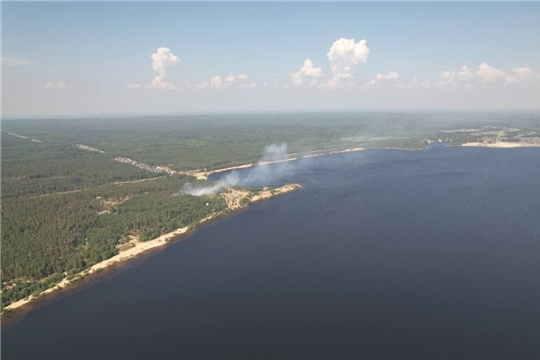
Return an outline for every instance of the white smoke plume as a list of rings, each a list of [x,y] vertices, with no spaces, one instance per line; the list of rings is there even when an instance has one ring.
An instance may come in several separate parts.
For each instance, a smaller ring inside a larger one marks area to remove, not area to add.
[[[264,148],[263,155],[256,165],[246,170],[231,172],[211,186],[201,187],[191,184],[185,184],[180,193],[197,196],[210,195],[215,195],[225,188],[237,186],[253,186],[257,187],[268,186],[270,183],[286,176],[292,175],[296,168],[287,152],[287,143],[279,145],[275,144],[269,145]]]
[[[221,181],[211,186],[205,187],[199,187],[193,184],[187,183],[183,186],[182,190],[173,195],[190,195],[197,196],[214,195],[227,186]]]

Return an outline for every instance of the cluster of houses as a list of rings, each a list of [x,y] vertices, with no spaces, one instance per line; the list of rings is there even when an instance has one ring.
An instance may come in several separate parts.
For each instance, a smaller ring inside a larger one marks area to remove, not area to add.
[[[9,135],[22,139],[30,140],[30,141],[38,143],[42,143],[40,142],[42,141],[35,139],[25,136],[10,132],[8,132]]]
[[[16,285],[18,284],[14,283],[3,282],[2,284],[4,285],[6,290],[11,290],[18,286]],[[34,283],[37,281],[34,279],[30,279],[25,281],[27,282],[25,283]]]
[[[79,149],[94,152],[101,153],[105,153],[104,151],[90,147],[90,146],[79,144],[74,145]]]
[[[175,171],[163,166],[151,166],[131,159],[123,157],[117,157],[113,160],[115,161],[132,165],[144,170],[150,171],[156,173],[168,173],[170,174],[175,172]]]
[[[531,144],[539,144],[540,146],[540,137],[522,137],[521,139],[520,137],[520,142]]]

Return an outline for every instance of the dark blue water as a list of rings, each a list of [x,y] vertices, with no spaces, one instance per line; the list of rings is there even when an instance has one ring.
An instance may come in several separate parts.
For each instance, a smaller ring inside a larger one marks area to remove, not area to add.
[[[178,243],[111,278],[57,300],[25,315],[24,319],[2,334],[2,358],[101,359],[244,358],[540,358],[540,149],[477,149],[437,146],[425,151],[369,151],[317,158],[299,167],[279,182],[299,182],[303,189],[265,202],[254,204],[248,209],[202,227],[186,241]]]

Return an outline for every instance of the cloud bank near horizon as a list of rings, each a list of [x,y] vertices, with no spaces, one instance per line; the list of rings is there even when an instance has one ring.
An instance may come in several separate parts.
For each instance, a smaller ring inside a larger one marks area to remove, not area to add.
[[[13,92],[6,91],[3,112],[3,116],[47,116],[89,114],[145,113],[150,114],[220,111],[231,112],[305,111],[322,110],[326,111],[390,109],[394,110],[415,109],[538,109],[537,99],[540,94],[540,74],[527,64],[516,64],[504,70],[484,61],[475,66],[468,64],[455,69],[445,69],[430,78],[415,75],[403,76],[399,68],[390,68],[374,74],[369,72],[368,60],[373,51],[368,47],[368,41],[342,37],[329,44],[328,50],[309,55],[297,70],[284,74],[266,71],[260,76],[249,74],[243,71],[222,73],[197,81],[178,77],[180,60],[176,51],[168,47],[159,47],[150,56],[154,77],[146,83],[130,83],[124,86],[124,93],[105,83],[98,87],[86,86],[77,82],[73,74],[51,81],[47,78],[33,84],[33,91]],[[30,64],[32,69],[41,65],[26,60],[11,58],[2,58],[3,70],[25,71]],[[190,74],[190,69],[181,67],[180,72]]]
[[[528,66],[515,67],[507,71],[496,68],[485,62],[480,63],[476,70],[464,65],[458,70],[443,70],[438,78],[428,79],[419,79],[416,75],[406,79],[392,69],[385,74],[380,72],[374,77],[367,81],[364,72],[358,77],[357,70],[358,66],[366,64],[371,51],[368,47],[366,38],[358,41],[353,38],[348,39],[342,37],[332,43],[326,55],[328,62],[329,73],[325,74],[323,67],[317,65],[309,58],[305,59],[303,64],[298,71],[289,74],[289,81],[268,83],[266,75],[263,82],[252,81],[246,73],[211,76],[208,80],[193,82],[186,79],[181,87],[166,81],[169,69],[179,63],[180,59],[166,47],[160,47],[152,56],[152,69],[157,74],[151,84],[144,85],[137,83],[132,83],[125,86],[130,89],[152,89],[185,91],[190,90],[225,90],[234,88],[243,89],[266,88],[312,88],[320,90],[351,89],[365,90],[381,88],[386,89],[423,89],[460,88],[469,90],[489,86],[505,86],[533,80],[540,82],[540,76]]]

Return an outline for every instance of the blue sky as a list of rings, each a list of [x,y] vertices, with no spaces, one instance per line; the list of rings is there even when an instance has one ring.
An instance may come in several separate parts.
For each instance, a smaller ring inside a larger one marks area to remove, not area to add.
[[[382,109],[537,109],[540,96],[540,3],[174,3],[4,3],[2,7],[2,35],[3,115],[7,117],[101,114],[295,110]],[[160,53],[156,71],[151,56]],[[306,58],[312,62],[302,71]],[[328,55],[334,43],[334,53]]]

